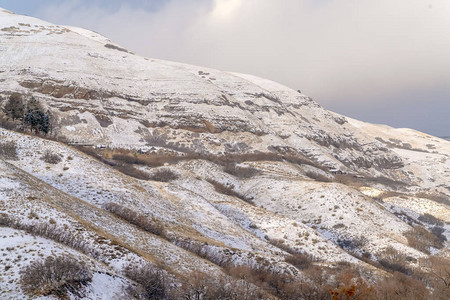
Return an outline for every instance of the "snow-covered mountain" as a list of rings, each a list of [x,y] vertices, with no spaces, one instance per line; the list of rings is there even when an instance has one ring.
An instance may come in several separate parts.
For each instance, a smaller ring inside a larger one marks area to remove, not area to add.
[[[16,130],[0,129],[0,226],[0,260],[5,269],[0,276],[0,299],[22,298],[40,291],[27,291],[23,278],[31,262],[51,256],[67,256],[83,262],[92,274],[82,296],[69,289],[68,296],[92,299],[122,299],[133,296],[128,287],[141,283],[125,270],[132,264],[140,266],[150,262],[176,278],[174,286],[196,273],[231,275],[226,266],[248,265],[255,267],[267,266],[280,272],[302,276],[301,268],[286,260],[287,256],[305,252],[315,257],[314,265],[333,269],[343,260],[376,277],[390,270],[379,265],[385,249],[395,250],[408,258],[407,267],[420,268],[420,261],[432,254],[439,258],[448,257],[450,232],[450,142],[412,130],[365,123],[326,110],[309,97],[275,82],[257,77],[138,56],[94,32],[78,28],[55,25],[0,9],[0,106],[5,108],[14,94],[24,100],[24,112],[33,97],[51,122],[51,130],[46,137],[32,134],[24,118],[14,121],[5,109],[1,117],[5,127]],[[283,297],[248,280],[251,284],[263,290],[267,297]],[[424,246],[416,241],[431,241]]]

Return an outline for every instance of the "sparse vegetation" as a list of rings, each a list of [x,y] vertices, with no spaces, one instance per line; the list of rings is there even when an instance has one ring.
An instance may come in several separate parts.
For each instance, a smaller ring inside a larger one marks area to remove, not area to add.
[[[72,235],[69,231],[62,227],[57,226],[56,224],[52,224],[42,223],[35,221],[29,224],[22,223],[18,221],[13,219],[8,215],[4,213],[0,213],[0,226],[4,226],[9,227],[15,229],[22,230],[30,234],[35,235],[55,241],[70,247],[95,258],[100,257],[99,253],[83,240],[81,237]]]
[[[82,287],[87,285],[92,279],[92,274],[84,264],[68,256],[56,256],[58,257],[49,256],[43,261],[35,261],[26,267],[21,272],[21,276],[20,280],[22,288],[25,292],[31,296],[55,296],[59,298],[67,298],[69,292],[78,297],[82,297]]]

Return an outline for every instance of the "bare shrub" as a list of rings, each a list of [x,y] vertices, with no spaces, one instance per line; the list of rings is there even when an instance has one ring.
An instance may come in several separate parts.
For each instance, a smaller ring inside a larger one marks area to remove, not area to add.
[[[430,248],[433,247],[439,249],[441,249],[444,245],[442,241],[438,239],[435,235],[428,231],[422,226],[415,226],[404,234],[408,241],[408,245],[418,250],[427,254],[430,254]]]
[[[127,287],[127,291],[129,295],[137,299],[164,299],[168,295],[168,291],[170,283],[170,279],[167,273],[160,269],[150,264],[144,264],[143,266],[129,265],[125,267],[124,271],[124,275],[138,284],[136,285],[131,284]]]
[[[17,146],[15,142],[13,141],[7,141],[9,142],[4,142],[0,143],[0,157],[7,159],[16,160],[17,158]]]
[[[389,246],[381,252],[377,254],[380,265],[387,269],[391,271],[398,272],[409,275],[413,274],[412,273],[412,269],[406,263],[410,260],[408,256],[400,252],[394,248]]]
[[[242,194],[234,190],[234,185],[232,184],[225,185],[215,180],[209,178],[208,182],[213,185],[216,192],[226,195],[236,197],[250,204],[254,204],[253,199]]]
[[[165,237],[166,233],[165,229],[162,223],[153,217],[151,216],[146,216],[126,207],[119,204],[113,203],[107,203],[103,205],[104,209],[123,219],[132,224],[144,230],[159,236]]]
[[[304,269],[309,268],[314,260],[314,258],[312,255],[305,253],[298,253],[293,255],[287,256],[285,260],[289,263],[301,270]]]
[[[17,227],[17,223],[11,218],[6,214],[5,213],[1,213],[0,216],[0,226],[15,228]]]
[[[283,250],[292,255],[299,254],[299,253],[300,252],[293,248],[288,245],[286,245],[284,239],[268,239],[268,242],[274,246],[278,248]]]
[[[47,163],[54,164],[56,164],[62,161],[61,157],[57,154],[52,153],[50,150],[46,150],[44,154],[44,155],[40,158]]]
[[[34,296],[46,296],[53,295],[62,298],[67,297],[69,292],[79,297],[83,297],[81,289],[92,281],[92,274],[84,264],[68,256],[60,256],[56,257],[50,256],[43,261],[35,261],[23,269],[21,271],[20,283],[24,291],[28,294]]]
[[[446,230],[442,227],[438,226],[435,226],[431,228],[431,233],[434,234],[438,241],[438,243],[444,245],[444,244],[447,240],[446,236],[443,234],[445,231]]]
[[[433,299],[440,300],[444,300],[450,299],[450,259],[445,257],[429,256],[431,257],[421,260],[421,265],[429,271],[425,273],[425,280],[429,281],[433,291]]]
[[[223,267],[227,267],[230,263],[230,259],[227,257],[219,253],[218,249],[203,242],[193,240],[183,239],[178,239],[170,241],[174,243],[174,244],[197,255],[202,258],[208,260],[213,263],[219,266]],[[228,249],[228,253],[233,253],[232,250]]]
[[[368,242],[367,238],[363,237],[364,236],[350,237],[346,237],[340,236],[337,240],[336,242],[338,246],[354,255],[361,247],[362,247]]]
[[[253,177],[261,173],[258,169],[251,167],[245,167],[237,166],[236,163],[226,163],[224,169],[225,172],[229,174],[237,177],[241,179],[245,179]]]
[[[197,299],[214,300],[218,299],[223,300],[248,300],[269,299],[261,290],[254,285],[246,281],[233,278],[224,274],[217,275],[213,277],[208,274],[200,272],[200,273],[195,272],[191,274],[178,293],[175,297],[175,299],[183,299],[192,300]]]
[[[167,168],[162,168],[164,169],[160,169],[156,170],[152,175],[149,176],[150,181],[151,180],[163,182],[169,182],[175,180],[176,180],[180,177],[175,172]]]
[[[430,299],[430,293],[427,289],[425,284],[422,282],[404,274],[396,272],[392,276],[379,280],[376,284],[376,293],[377,299],[396,300],[402,300],[406,299],[411,300],[419,300]]]

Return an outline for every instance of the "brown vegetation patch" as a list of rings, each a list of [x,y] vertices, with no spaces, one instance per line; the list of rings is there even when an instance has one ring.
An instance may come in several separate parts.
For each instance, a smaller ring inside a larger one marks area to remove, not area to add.
[[[28,294],[32,296],[48,296],[52,295],[61,299],[68,298],[68,293],[70,293],[77,297],[83,297],[81,290],[83,286],[85,286],[92,281],[92,274],[83,263],[68,256],[59,256],[55,257],[49,256],[43,261],[35,261],[26,267],[21,272],[20,282],[23,290]]]
[[[163,168],[155,171],[149,176],[149,180],[151,180],[163,182],[169,182],[175,180],[177,180],[179,177],[180,176],[173,171],[167,168]]]
[[[427,230],[423,226],[416,225],[411,229],[404,234],[408,241],[408,245],[426,254],[430,254],[430,248],[433,247],[437,249],[443,248],[444,244],[442,240],[441,240],[435,235]]]
[[[16,160],[17,158],[17,146],[15,142],[13,141],[10,141],[6,142],[1,142],[0,145],[0,157],[6,159]]]
[[[41,159],[47,163],[54,164],[58,164],[62,159],[60,155],[53,153],[49,150],[47,150],[41,158]]]

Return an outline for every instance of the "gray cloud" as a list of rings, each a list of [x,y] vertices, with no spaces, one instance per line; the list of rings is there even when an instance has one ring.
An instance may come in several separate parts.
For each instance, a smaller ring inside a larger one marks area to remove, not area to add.
[[[450,94],[435,91],[450,91],[450,0],[276,0],[173,0],[161,2],[157,10],[150,10],[124,4],[113,11],[104,9],[98,2],[87,2],[79,0],[48,6],[38,11],[37,16],[56,23],[81,26],[97,31],[128,48],[145,56],[184,62],[227,70],[250,73],[278,81],[296,89],[300,89],[326,106],[343,113],[349,112],[356,117],[364,116],[364,107],[380,108],[378,120],[399,126],[404,124],[436,134],[450,135],[450,118],[435,120],[441,123],[432,128],[411,122],[413,116],[427,106],[438,106],[450,102],[446,97]],[[417,90],[421,91],[421,98],[417,98]]]

